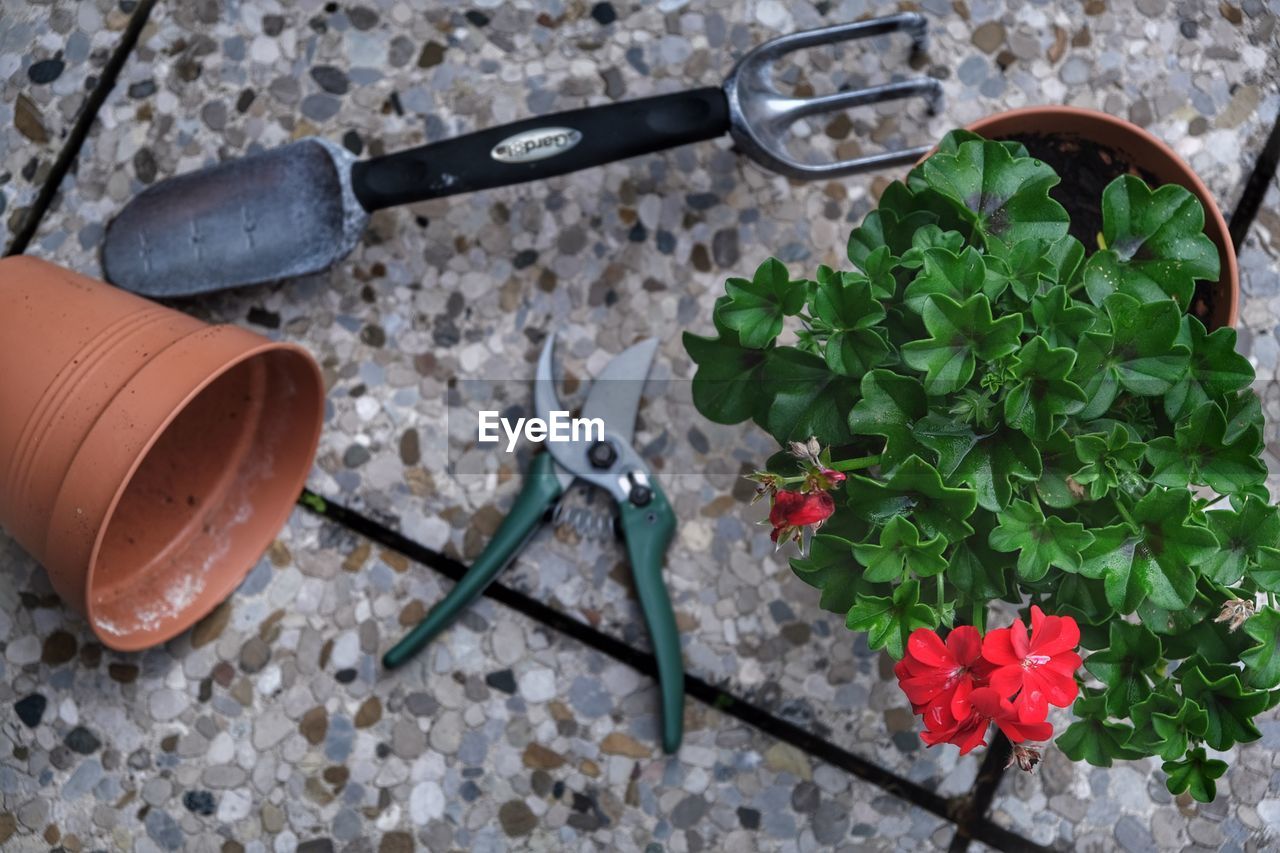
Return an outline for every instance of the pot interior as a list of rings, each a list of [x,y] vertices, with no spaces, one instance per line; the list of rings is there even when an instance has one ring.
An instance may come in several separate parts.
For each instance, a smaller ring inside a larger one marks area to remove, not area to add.
[[[322,403],[308,362],[295,351],[279,349],[259,353],[225,370],[194,395],[156,435],[127,482],[105,524],[89,575],[88,613],[97,630],[116,648],[145,648],[183,631],[230,594],[266,549],[290,511],[310,465],[314,415]]]

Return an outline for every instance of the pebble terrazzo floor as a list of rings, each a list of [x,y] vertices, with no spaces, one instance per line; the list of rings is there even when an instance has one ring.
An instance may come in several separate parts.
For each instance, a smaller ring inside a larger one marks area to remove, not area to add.
[[[662,345],[637,437],[683,520],[666,569],[691,671],[855,754],[947,795],[964,794],[973,783],[978,761],[921,747],[900,693],[886,688],[884,662],[850,637],[777,557],[744,503],[741,474],[769,455],[769,441],[757,431],[709,425],[691,409],[680,330],[703,328],[723,279],[777,253],[797,271],[839,259],[849,222],[862,217],[884,176],[800,186],[764,172],[715,142],[544,182],[416,205],[375,215],[361,247],[329,274],[182,304],[184,310],[302,342],[322,360],[331,391],[327,428],[311,488],[424,544],[465,560],[476,556],[519,487],[519,461],[502,455],[469,453],[445,397],[451,378],[502,405],[527,406],[532,363],[548,330],[557,332],[567,373],[589,377],[612,354],[640,337],[658,336]],[[479,2],[421,12],[407,2],[210,2],[158,2],[27,251],[96,275],[102,226],[137,189],[163,177],[303,135],[321,134],[365,155],[390,151],[537,113],[719,82],[738,54],[772,33],[894,10],[890,4],[741,2],[614,4]],[[948,99],[942,115],[929,123],[916,110],[859,112],[811,128],[810,143],[829,154],[935,138],[947,127],[1026,102],[1066,102],[1125,115],[1171,142],[1232,210],[1280,106],[1276,8],[1256,2],[1218,8],[1156,0],[1045,4],[1012,2],[921,3],[933,20],[933,48],[918,70],[942,78]],[[1006,780],[994,803],[994,820],[1038,842],[1146,849],[1224,842],[1265,847],[1264,824],[1280,822],[1280,773],[1273,769],[1280,725],[1272,722],[1229,777],[1246,793],[1206,808],[1169,801],[1143,764],[1103,771],[1048,760],[1034,777]],[[91,84],[126,25],[129,4],[21,4],[0,19],[0,148],[6,180],[0,241],[16,231]],[[507,584],[635,646],[647,643],[616,546],[559,531],[540,538],[504,578]],[[1268,379],[1276,372],[1279,311],[1280,198],[1272,191],[1242,254],[1242,345]],[[785,74],[788,83],[821,91],[908,73],[902,44],[886,40],[873,50],[817,51]],[[653,820],[621,811],[608,841],[586,829],[567,841],[542,824],[554,801],[544,797],[535,835],[545,844],[618,844],[616,833],[629,830],[675,848]],[[397,819],[347,809],[372,843],[396,819],[434,849],[429,823],[415,821],[403,779],[386,787]],[[3,765],[3,808],[14,815],[28,799],[4,787],[42,778],[55,744],[36,742],[26,763]],[[291,839],[338,834],[333,813],[290,797]],[[373,604],[355,596],[320,597],[321,625],[374,619]],[[362,550],[350,537],[300,533],[297,520],[289,532],[335,564]],[[577,716],[630,702],[604,681],[604,698],[568,690],[561,706]],[[790,834],[762,821],[748,847],[816,843],[793,814]],[[178,643],[172,690],[197,697],[201,678],[182,675],[189,652]],[[150,838],[146,815],[111,827],[62,830]],[[567,646],[555,656],[556,679],[591,671]],[[710,793],[696,829],[727,843]],[[47,608],[34,634],[46,638],[65,618]],[[77,702],[95,696],[88,674],[66,688]],[[465,805],[444,819],[455,830],[480,819]],[[302,754],[277,755],[278,767],[314,770]],[[474,809],[489,822],[500,803],[487,793]],[[389,642],[395,621],[384,614],[372,644]],[[144,725],[153,709],[135,697],[126,706]],[[103,801],[86,799],[66,813],[88,815]],[[23,668],[12,660],[4,679],[11,690]],[[1280,402],[1270,387],[1268,416],[1280,421]],[[911,839],[934,841],[935,826],[922,826]],[[15,616],[0,640],[23,637]],[[236,597],[232,620],[253,620]],[[229,724],[211,705],[212,727]]]

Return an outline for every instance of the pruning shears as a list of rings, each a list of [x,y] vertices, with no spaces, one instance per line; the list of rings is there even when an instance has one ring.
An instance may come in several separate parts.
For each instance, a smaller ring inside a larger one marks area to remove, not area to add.
[[[642,391],[656,352],[657,340],[648,338],[616,355],[594,379],[581,411],[581,421],[602,421],[603,435],[597,430],[576,431],[567,441],[546,441],[547,452],[536,454],[527,469],[522,490],[486,548],[446,597],[407,635],[382,657],[388,669],[400,667],[446,629],[507,565],[543,524],[552,518],[562,498],[577,480],[604,490],[612,497],[618,511],[615,528],[625,542],[639,598],[657,661],[661,696],[663,749],[670,754],[678,750],[682,738],[684,677],[679,636],[670,600],[662,578],[663,557],[675,531],[675,516],[670,504],[644,461],[631,445]],[[566,410],[555,389],[552,376],[553,334],[546,341],[538,363],[534,385],[536,415],[546,423]]]

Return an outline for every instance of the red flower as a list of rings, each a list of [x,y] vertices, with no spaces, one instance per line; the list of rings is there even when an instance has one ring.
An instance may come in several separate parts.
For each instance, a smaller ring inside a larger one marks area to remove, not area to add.
[[[771,540],[780,544],[790,538],[799,541],[805,528],[818,529],[834,511],[835,503],[830,494],[824,491],[804,493],[783,490],[776,493],[769,517],[772,527]]]
[[[941,703],[928,706],[923,717],[927,729],[920,736],[930,746],[945,742],[958,746],[962,756],[977,747],[986,745],[985,738],[993,721],[1012,743],[1047,740],[1053,736],[1053,726],[1047,722],[1022,722],[1012,702],[1002,697],[991,687],[979,687],[968,694],[968,714],[959,718],[952,714],[949,706]]]
[[[974,690],[970,697],[970,702],[975,714],[995,723],[1011,742],[1020,743],[1027,741],[1045,741],[1053,736],[1053,725],[1045,721],[1030,722],[1020,719],[1019,711],[1009,699],[1003,697],[993,688],[985,687]]]
[[[968,715],[970,695],[975,688],[983,685],[988,668],[982,658],[982,638],[975,627],[962,626],[950,631],[944,644],[935,632],[923,628],[915,630],[908,639],[905,656],[895,667],[900,686],[911,702],[916,713],[925,713],[928,707],[935,704],[945,704],[954,720],[962,720]]]
[[[927,707],[923,715],[926,730],[921,733],[921,739],[930,746],[945,742],[958,746],[961,755],[965,755],[978,746],[986,745],[985,736],[989,728],[991,720],[978,714],[971,706],[968,713],[962,718],[958,719],[951,713],[949,705],[936,703]]]
[[[1027,723],[1045,721],[1049,704],[1066,708],[1077,698],[1078,690],[1075,674],[1083,659],[1073,650],[1079,645],[1080,635],[1076,621],[1070,617],[1047,616],[1034,604],[1031,609],[1031,630],[1029,638],[1024,624],[1019,619],[1009,628],[991,630],[983,640],[982,655],[994,667],[988,682],[1001,698],[1017,697],[1014,701],[1020,720]]]

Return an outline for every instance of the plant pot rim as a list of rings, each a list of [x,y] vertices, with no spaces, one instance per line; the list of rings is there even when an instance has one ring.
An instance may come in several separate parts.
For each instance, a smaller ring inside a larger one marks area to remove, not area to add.
[[[118,651],[133,652],[156,646],[184,633],[231,595],[255,565],[249,561],[241,571],[227,573],[210,593],[201,595],[197,603],[184,611],[182,616],[166,629],[158,631],[137,631],[116,636],[101,628],[91,592],[99,564],[101,551],[117,509],[138,472],[158,442],[188,407],[217,381],[237,367],[249,361],[275,355],[290,355],[296,359],[298,372],[307,374],[323,397],[324,380],[320,369],[306,349],[292,342],[265,340],[224,360],[221,351],[225,345],[223,332],[239,338],[241,330],[234,326],[209,326],[187,335],[186,342],[193,347],[184,361],[200,379],[189,386],[190,390],[172,405],[168,414],[157,425],[139,450],[108,503],[90,551],[83,585],[85,617],[95,634],[108,647]],[[294,508],[293,504],[282,504],[272,515],[254,520],[263,528],[279,532]],[[309,457],[313,457],[322,431],[322,420],[318,417],[311,426],[310,435],[300,437]],[[298,470],[288,481],[290,490],[301,493],[312,468],[308,465]],[[199,368],[204,359],[191,356],[202,350],[207,351],[207,357],[219,363],[217,369],[206,372]],[[129,384],[149,382],[145,367]]]
[[[1064,105],[1032,105],[1001,111],[965,125],[967,130],[980,134],[994,125],[1031,118],[1048,118],[1060,120],[1062,133],[1072,133],[1071,122],[1084,121],[1107,125],[1138,140],[1143,145],[1148,146],[1184,177],[1181,183],[1198,197],[1204,209],[1206,231],[1218,246],[1223,263],[1217,290],[1225,290],[1226,326],[1234,328],[1239,318],[1240,298],[1238,261],[1227,223],[1212,193],[1192,168],[1166,143],[1145,129],[1125,119],[1094,109]]]

